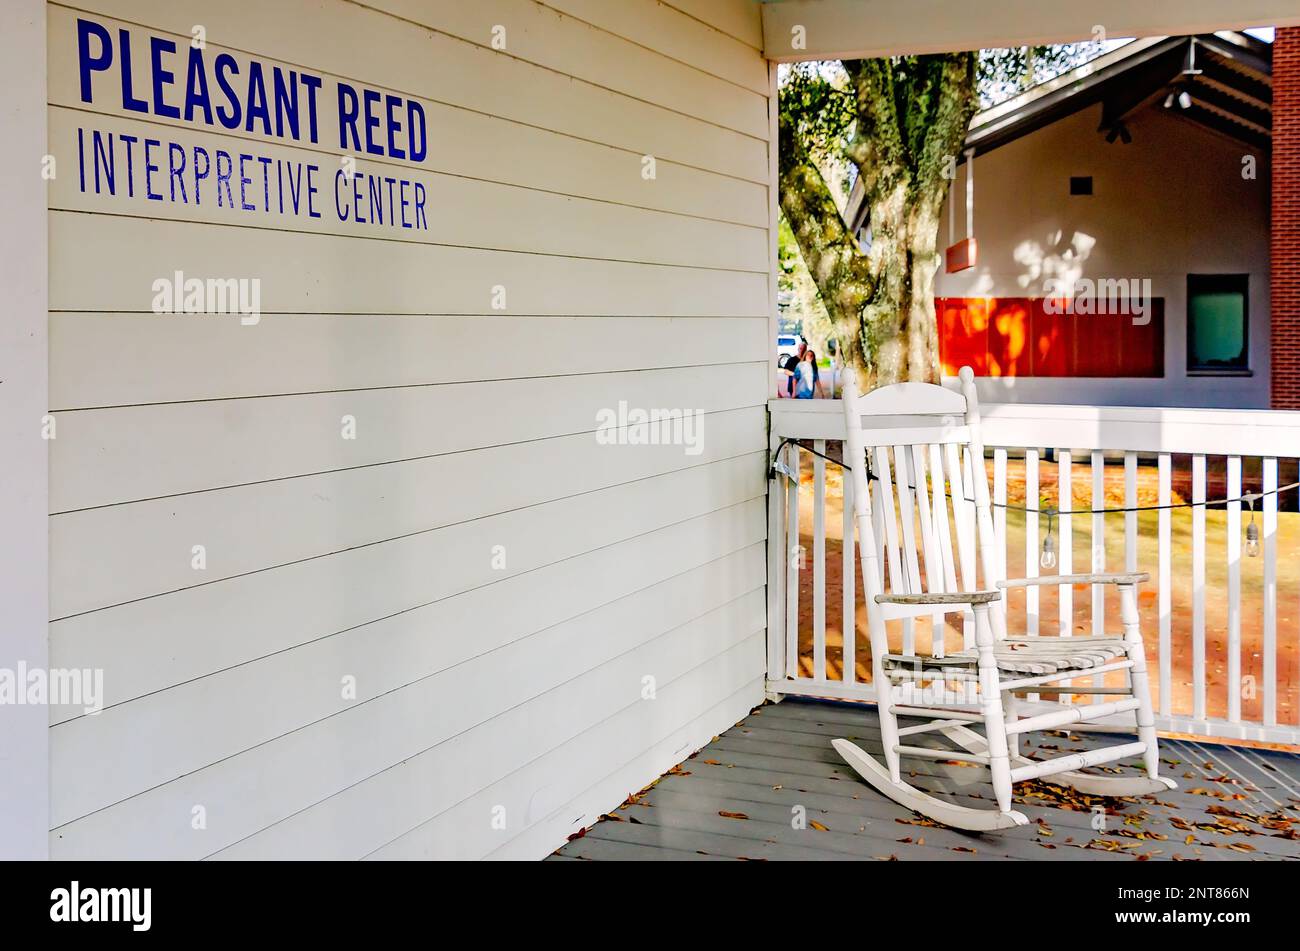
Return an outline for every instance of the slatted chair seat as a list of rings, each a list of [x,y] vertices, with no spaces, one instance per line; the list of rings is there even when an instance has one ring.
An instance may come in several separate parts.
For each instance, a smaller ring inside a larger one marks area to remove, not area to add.
[[[860,395],[852,372],[844,377],[845,447],[879,709],[882,750],[871,754],[847,739],[836,739],[832,746],[869,784],[901,804],[945,824],[977,832],[1027,824],[1027,817],[1011,808],[1014,783],[1047,776],[1091,795],[1134,796],[1174,789],[1173,781],[1159,775],[1158,749],[1137,604],[1137,586],[1148,579],[1140,572],[1006,579],[999,563],[973,372],[963,367],[960,391],[921,383],[901,383]],[[1068,637],[1007,634],[1006,588],[1076,585],[1112,585],[1118,588],[1124,636]],[[954,759],[989,766],[997,810],[976,808],[943,800],[907,783],[899,764],[902,757]],[[1039,760],[1020,755],[1020,739],[1029,732],[1059,728],[1125,730],[1114,718],[1130,718],[1138,741]],[[1087,773],[1087,768],[1141,755],[1146,775]],[[961,751],[913,745],[910,736],[937,732]],[[948,649],[946,615],[961,614],[962,649]],[[919,621],[930,618],[931,655],[919,652]],[[891,652],[889,625],[897,625],[899,652]],[[1071,694],[1096,694],[1095,702],[1074,703]]]
[[[999,641],[994,647],[993,654],[998,669],[1010,673],[1033,675],[1076,672],[1085,674],[1126,655],[1126,646],[1122,637],[1089,637],[1083,638],[1031,637]],[[885,655],[885,665],[891,672],[906,673],[924,669],[955,667],[972,669],[978,661],[978,646],[944,657],[937,659],[903,655]]]

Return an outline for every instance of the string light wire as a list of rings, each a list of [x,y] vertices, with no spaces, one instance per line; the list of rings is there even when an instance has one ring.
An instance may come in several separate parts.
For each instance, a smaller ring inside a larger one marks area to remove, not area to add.
[[[1203,501],[1173,501],[1165,505],[1127,505],[1121,508],[1090,508],[1064,509],[1048,507],[1033,508],[1004,501],[992,501],[993,508],[1004,508],[1010,511],[1048,516],[1048,535],[1052,529],[1052,519],[1069,514],[1109,514],[1125,512],[1163,512],[1178,508],[1195,508],[1199,505],[1228,505],[1237,501],[1244,501],[1251,510],[1251,525],[1255,525],[1255,503],[1267,495],[1278,495],[1300,487],[1300,482],[1292,482],[1267,491],[1245,492],[1234,499],[1207,499]],[[786,446],[797,446],[804,452],[808,452],[844,469],[851,468],[842,461],[803,445],[797,438],[787,437],[780,442],[772,456],[771,464],[768,468],[768,477],[774,478],[777,472],[791,473],[777,465],[776,458]],[[880,477],[871,471],[871,463],[867,460],[867,481],[880,482]],[[944,493],[949,499],[953,498],[952,491],[945,487]],[[975,500],[963,495],[961,499],[975,505]],[[917,486],[909,484],[910,490],[917,491]]]

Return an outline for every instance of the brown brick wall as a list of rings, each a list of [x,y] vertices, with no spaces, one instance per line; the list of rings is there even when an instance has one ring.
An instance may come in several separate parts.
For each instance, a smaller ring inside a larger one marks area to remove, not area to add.
[[[1278,29],[1273,49],[1274,104],[1273,119],[1271,268],[1271,405],[1279,409],[1300,409],[1300,28]]]

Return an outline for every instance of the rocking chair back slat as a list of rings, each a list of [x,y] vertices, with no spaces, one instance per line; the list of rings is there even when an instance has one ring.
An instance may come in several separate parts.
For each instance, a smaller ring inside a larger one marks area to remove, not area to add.
[[[976,590],[976,584],[973,554],[974,541],[973,534],[973,521],[969,516],[969,504],[960,451],[958,445],[950,444],[943,447],[954,515],[954,527],[957,538],[957,551],[961,590]]]
[[[943,585],[937,590],[943,592],[953,592],[958,591],[954,562],[947,496],[941,451],[938,445],[931,444],[928,448],[932,478],[932,491],[935,531],[940,551]]]
[[[892,480],[888,447],[874,447],[874,470],[879,489],[885,534],[886,567],[888,571],[889,590],[896,593],[913,593],[905,589],[900,566],[899,528],[894,504]]]
[[[942,553],[936,533],[930,499],[927,487],[926,446],[914,445],[909,447],[916,498],[916,508],[921,531],[921,541],[927,589],[932,592],[946,591],[942,563]],[[931,620],[932,641],[931,652],[936,657],[944,656],[943,642],[944,618],[942,614],[933,614]],[[938,497],[943,498],[941,489]]]
[[[899,445],[893,448],[893,454],[898,481],[899,512],[902,532],[902,540],[904,552],[903,566],[909,594],[923,591],[920,574],[917,540],[915,536],[915,506],[913,500],[918,481],[909,461],[910,447]]]

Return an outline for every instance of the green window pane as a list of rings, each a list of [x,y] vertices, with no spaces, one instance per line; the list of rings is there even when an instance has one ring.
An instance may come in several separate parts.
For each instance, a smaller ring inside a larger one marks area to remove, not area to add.
[[[1224,279],[1214,281],[1219,287],[1189,287],[1188,309],[1190,342],[1190,364],[1192,368],[1243,368],[1247,366],[1246,301],[1245,288],[1223,287]]]

